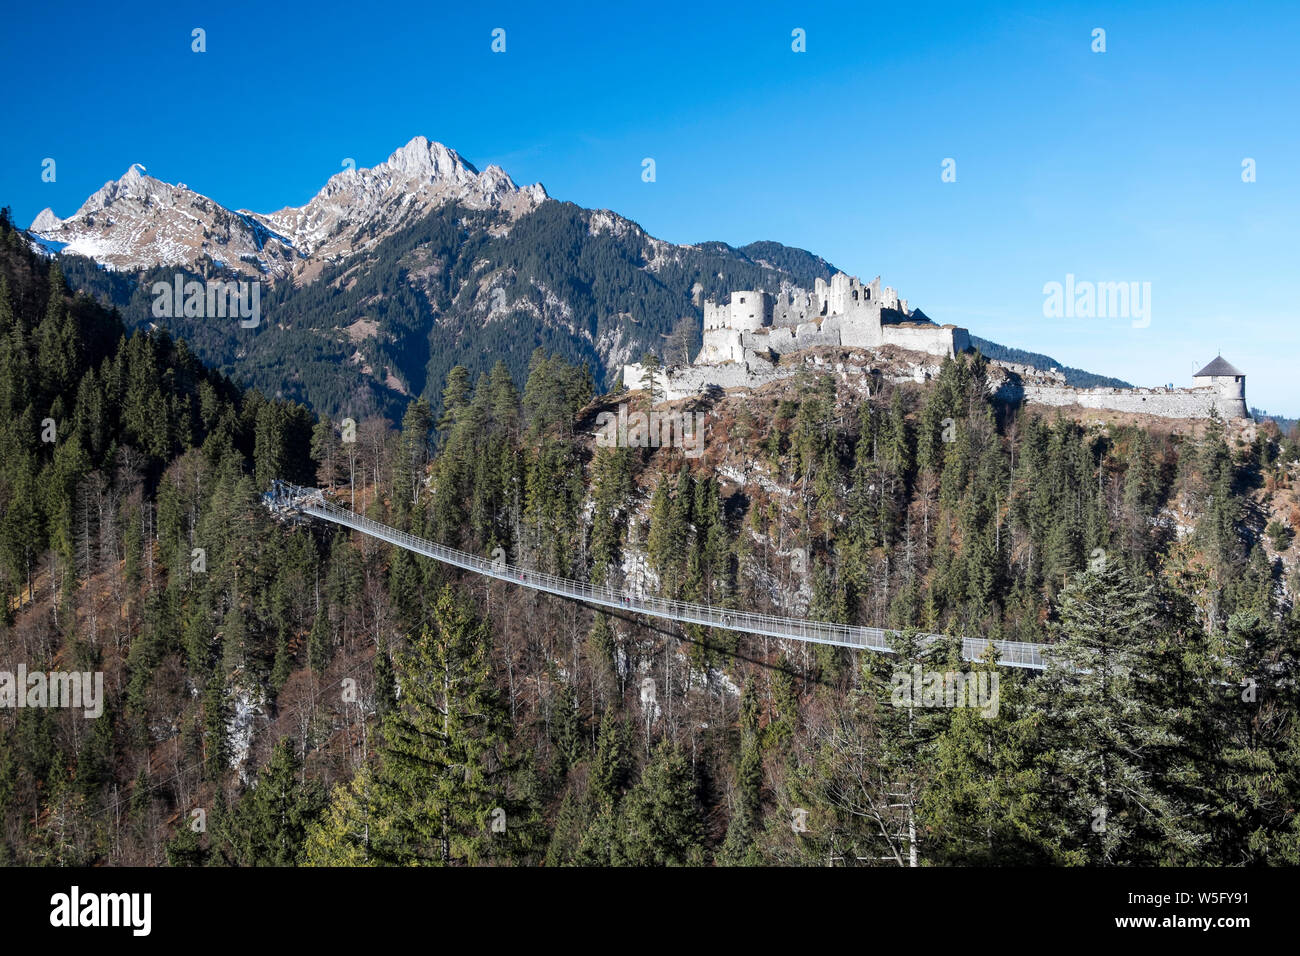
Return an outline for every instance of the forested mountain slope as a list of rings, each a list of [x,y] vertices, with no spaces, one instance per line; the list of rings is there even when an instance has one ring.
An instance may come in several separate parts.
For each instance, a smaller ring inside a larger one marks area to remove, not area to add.
[[[835,270],[819,257],[771,242],[736,249],[719,242],[680,247],[651,238],[635,224],[611,213],[550,200],[515,221],[493,210],[446,206],[336,264],[324,266],[310,283],[282,281],[263,289],[261,325],[248,330],[235,321],[198,317],[158,318],[151,313],[154,282],[172,283],[178,271],[188,278],[237,276],[206,258],[201,269],[154,268],[135,273],[112,273],[79,256],[60,256],[71,285],[122,311],[128,327],[163,325],[192,344],[202,360],[263,391],[306,402],[326,414],[357,419],[377,412],[398,421],[408,396],[428,396],[435,406],[446,372],[459,363],[476,375],[501,359],[521,384],[533,349],[539,347],[591,368],[594,381],[603,387],[614,381],[624,362],[638,359],[648,348],[682,361],[697,348],[703,298],[726,296],[732,288],[780,287],[782,282],[811,286],[816,278],[828,279]]]
[[[53,708],[0,709],[0,855],[8,863],[335,864],[609,864],[1300,863],[1300,738],[1295,692],[1300,646],[1296,544],[1300,444],[1264,426],[1248,442],[1212,423],[1204,438],[1008,411],[986,399],[979,359],[948,361],[937,381],[858,391],[828,374],[670,410],[705,414],[704,455],[689,459],[680,448],[594,447],[595,416],[624,402],[643,409],[646,395],[596,396],[587,369],[538,348],[523,359],[522,390],[504,360],[477,374],[458,364],[437,382],[438,402],[410,401],[397,429],[362,415],[355,432],[302,406],[236,388],[169,335],[134,333],[36,259],[6,220],[0,220],[0,436],[0,586],[6,594],[0,668],[102,670],[108,698],[101,718]],[[903,629],[897,658],[639,622],[469,576],[332,527],[275,523],[257,499],[273,477],[322,486],[360,512],[459,547],[552,571],[686,598]],[[895,704],[898,673],[960,668],[951,648],[919,651],[915,630],[1051,641],[1062,664],[1039,676],[1002,671],[997,712]]]
[[[254,328],[211,316],[158,316],[153,311],[155,283],[209,279],[248,280],[248,275],[204,252],[193,263],[113,272],[80,255],[58,256],[70,285],[121,311],[128,328],[165,327],[191,345],[202,361],[252,388],[307,404],[325,414],[359,420],[376,412],[396,423],[410,397],[426,397],[438,413],[441,384],[452,367],[463,365],[475,376],[504,360],[517,385],[522,385],[532,351],[539,347],[574,364],[587,364],[597,388],[609,388],[619,377],[622,365],[652,351],[674,364],[686,364],[698,350],[704,300],[724,301],[733,289],[808,287],[839,270],[815,254],[766,240],[737,248],[716,241],[680,246],[651,237],[639,225],[613,213],[544,198],[526,210],[449,202],[387,224],[380,216],[347,252],[314,262],[310,270],[286,277],[271,269],[262,289],[260,323]],[[1052,358],[1005,347],[977,339],[985,354],[1046,368],[1058,366]],[[1068,382],[1075,385],[1120,384],[1116,380],[1065,367]]]

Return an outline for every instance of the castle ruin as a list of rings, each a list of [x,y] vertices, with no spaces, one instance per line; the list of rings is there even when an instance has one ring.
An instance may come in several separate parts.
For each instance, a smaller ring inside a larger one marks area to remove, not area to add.
[[[770,362],[769,352],[779,355],[821,345],[870,348],[891,344],[915,351],[948,357],[971,348],[966,329],[914,320],[905,299],[900,300],[892,287],[881,288],[879,276],[868,285],[843,273],[836,273],[828,283],[818,277],[811,292],[787,285],[776,295],[760,290],[734,291],[727,304],[704,303],[703,346],[693,365],[705,364]]]
[[[781,356],[821,346],[874,350],[889,345],[928,357],[947,358],[972,349],[967,329],[918,319],[891,287],[881,288],[879,276],[869,284],[837,272],[828,283],[818,277],[811,292],[785,283],[777,294],[761,290],[733,290],[727,303],[704,302],[702,347],[690,366],[661,369],[655,373],[655,388],[668,400],[684,398],[712,388],[754,388],[795,374],[795,365],[781,363]],[[1006,373],[993,391],[1002,402],[1106,409],[1183,419],[1208,417],[1213,413],[1224,419],[1250,418],[1244,395],[1245,375],[1220,356],[1193,376],[1192,388],[1079,388],[1068,385],[1059,370],[1044,371],[1007,362],[993,361]],[[647,369],[638,363],[624,366],[623,383],[631,391],[649,385]],[[930,361],[914,366],[920,381],[930,374],[926,369]]]
[[[1208,418],[1212,413],[1225,420],[1251,417],[1245,399],[1245,375],[1220,356],[1195,374],[1192,388],[1122,388],[1110,387],[1078,388],[1066,385],[1061,377],[1052,377],[1033,369],[1018,370],[1007,378],[995,391],[995,397],[1010,403],[1026,403],[1058,407],[1076,405],[1084,408],[1103,409],[1181,419]]]

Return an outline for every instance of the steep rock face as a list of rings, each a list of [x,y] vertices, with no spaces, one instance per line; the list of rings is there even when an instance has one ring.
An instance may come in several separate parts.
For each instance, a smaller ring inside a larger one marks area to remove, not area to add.
[[[206,256],[241,273],[283,276],[291,272],[294,256],[292,242],[249,215],[230,210],[181,184],[172,185],[147,175],[141,165],[133,164],[119,180],[109,182],[89,197],[72,216],[61,220],[50,210],[43,210],[30,227],[31,232],[51,242],[64,244],[63,252],[85,256],[117,270],[165,266],[191,266]]]
[[[40,212],[33,222],[31,227],[32,231],[39,233],[43,233],[57,229],[63,222],[47,207]]]
[[[395,231],[439,208],[453,202],[471,209],[495,209],[512,219],[531,211],[548,197],[540,183],[520,189],[503,170],[492,164],[481,173],[450,148],[419,136],[392,154],[385,162],[369,169],[345,170],[332,177],[320,192],[301,208],[289,207],[261,218],[275,230],[291,237],[303,257],[335,261],[370,248]]]
[[[31,227],[45,247],[65,243],[65,273],[75,286],[118,308],[132,328],[158,324],[150,291],[156,282],[172,283],[177,270],[207,273],[211,262],[266,281],[260,301],[263,320],[254,333],[217,317],[173,315],[164,323],[209,362],[268,392],[302,400],[336,417],[383,413],[399,419],[408,395],[428,394],[436,401],[448,369],[462,363],[476,376],[501,359],[522,384],[535,347],[590,366],[599,385],[609,385],[624,364],[653,347],[685,362],[693,345],[681,324],[698,326],[700,303],[728,288],[811,284],[834,274],[833,266],[815,255],[769,242],[738,248],[715,242],[681,245],[654,238],[639,225],[607,209],[592,210],[550,199],[540,184],[520,187],[498,166],[479,170],[446,146],[418,136],[372,168],[339,171],[308,203],[266,214],[228,208],[185,187],[161,182],[137,166],[93,195],[67,220],[44,210]]]
[[[29,230],[46,241],[63,244],[65,253],[83,255],[118,271],[156,266],[193,266],[206,257],[243,273],[273,278],[296,277],[370,248],[417,219],[452,202],[469,209],[498,211],[507,222],[534,209],[548,198],[540,183],[520,189],[500,167],[492,166],[481,172],[448,147],[418,136],[392,154],[387,161],[369,169],[349,169],[335,175],[309,203],[265,215],[246,210],[231,210],[181,184],[169,184],[149,176],[138,163],[91,195],[72,216],[61,220],[51,209],[42,210]]]

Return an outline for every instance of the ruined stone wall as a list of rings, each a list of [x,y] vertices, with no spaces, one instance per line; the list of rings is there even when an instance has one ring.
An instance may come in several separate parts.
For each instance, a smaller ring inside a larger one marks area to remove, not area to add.
[[[828,302],[825,315],[844,314],[856,307],[865,303],[866,299],[866,291],[858,279],[841,272],[832,276],[828,296]]]
[[[881,288],[879,275],[868,284],[844,273],[836,273],[829,282],[817,277],[811,293],[787,284],[775,295],[759,290],[737,290],[730,293],[728,305],[704,304],[704,332],[702,348],[693,365],[706,367],[763,360],[756,353],[787,354],[820,346],[838,346],[873,349],[885,344],[946,357],[971,349],[966,329],[910,322],[905,300],[900,300],[892,287]]]
[[[757,362],[751,365],[743,361],[712,367],[677,367],[659,370],[655,378],[658,391],[668,402],[697,395],[710,386],[725,389],[741,387],[753,388],[794,375],[798,368],[773,365],[765,362]],[[630,390],[642,390],[648,387],[649,375],[640,364],[624,365],[623,383]]]
[[[742,338],[745,347],[759,352],[769,349],[781,355],[822,345],[835,346],[842,344],[840,330],[830,319],[822,323],[812,322],[803,323],[794,327],[773,327],[755,332],[744,332]]]
[[[918,324],[884,325],[882,329],[882,344],[890,344],[911,350],[949,356],[969,348],[969,338],[965,330],[949,326],[926,326]]]
[[[1058,369],[1044,370],[1028,365],[1000,359],[988,359],[990,365],[997,366],[1017,374],[1023,378],[1047,378],[1052,380],[1049,384],[1066,384],[1066,376]]]
[[[1072,388],[1068,386],[1024,384],[1013,378],[1003,383],[994,394],[998,399],[1018,404],[1023,402],[1051,407],[1077,406],[1179,419],[1207,418],[1214,409],[1222,418],[1239,417],[1223,407],[1217,390],[1213,388],[1169,389]],[[716,366],[697,366],[660,369],[656,377],[658,392],[670,401],[697,395],[709,388],[754,388],[793,376],[801,365],[774,365],[749,352],[744,360]],[[639,363],[624,366],[623,384],[630,390],[646,389],[648,382],[647,372]],[[931,367],[916,366],[912,371],[917,381],[938,375],[938,365]],[[912,376],[904,375],[894,380],[909,380]],[[814,365],[825,364],[814,357]]]
[[[881,307],[874,304],[853,309],[844,314],[796,324],[768,326],[754,330],[740,329],[705,329],[701,351],[693,364],[707,365],[741,360],[743,348],[761,352],[769,349],[780,355],[820,346],[842,346],[858,348],[875,348],[885,344],[893,344],[906,349],[938,355],[952,355],[971,348],[967,331],[956,327],[904,323],[881,325]]]
[[[995,394],[1003,400],[1014,403],[1024,402],[1054,407],[1077,405],[1086,408],[1103,409],[1173,418],[1207,418],[1213,408],[1223,417],[1242,417],[1234,414],[1225,414],[1225,409],[1221,408],[1217,390],[1210,388],[1176,389],[1127,389],[1103,387],[1083,389],[1066,386],[1024,384],[1012,379],[1002,385]]]
[[[729,309],[727,305],[706,301],[703,305],[703,328],[705,332],[716,329],[729,328]]]
[[[881,324],[881,307],[878,302],[873,301],[826,321],[839,329],[841,344],[849,347],[868,348],[877,347],[883,343]]]
[[[792,327],[805,322],[811,321],[817,317],[819,307],[808,292],[789,290],[778,295],[774,300],[772,321],[773,327]]]
[[[743,359],[743,333],[729,328],[707,329],[703,332],[701,351],[694,360],[696,364],[714,364],[732,361],[739,361]]]

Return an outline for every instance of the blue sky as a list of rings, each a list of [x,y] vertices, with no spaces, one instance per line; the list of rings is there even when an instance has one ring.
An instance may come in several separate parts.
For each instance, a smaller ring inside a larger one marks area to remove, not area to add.
[[[1219,351],[1245,371],[1252,405],[1300,415],[1300,325],[1294,283],[1300,246],[1300,4],[896,4],[596,4],[556,11],[543,4],[274,4],[21,4],[7,12],[0,47],[11,90],[0,109],[6,141],[0,156],[0,199],[24,226],[45,206],[66,217],[93,191],[140,161],[159,179],[181,181],[231,207],[268,211],[305,202],[348,157],[373,166],[418,133],[447,144],[478,166],[499,163],[518,183],[543,182],[552,197],[626,214],[656,236],[676,242],[776,240],[811,250],[866,280],[877,274],[934,319],[966,326],[976,334],[1145,385],[1183,384]],[[1043,285],[1069,275],[1088,281],[1150,282],[1151,324],[1137,329],[1129,319],[1045,318]],[[206,29],[207,53],[190,52],[194,27]],[[45,157],[57,160],[57,182],[40,181]],[[491,31],[506,29],[506,53],[491,52]],[[794,28],[806,30],[806,53],[790,50]],[[1106,30],[1106,53],[1092,52],[1093,29]],[[656,182],[641,181],[645,157],[656,159]],[[1256,182],[1241,182],[1245,157],[1256,160]],[[956,182],[940,181],[946,158],[956,161]]]

